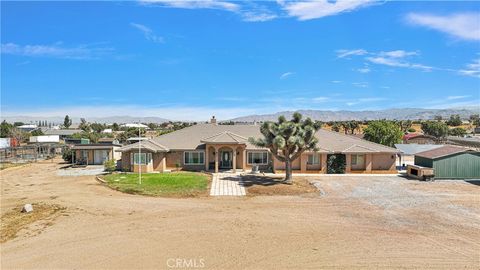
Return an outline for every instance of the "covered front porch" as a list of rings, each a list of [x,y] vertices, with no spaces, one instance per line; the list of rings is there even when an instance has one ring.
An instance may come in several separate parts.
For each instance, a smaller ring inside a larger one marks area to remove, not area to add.
[[[246,144],[248,139],[239,135],[226,131],[204,139],[202,141],[205,145],[205,170],[217,173],[220,171],[231,171],[235,173],[238,170],[247,170],[246,149]]]

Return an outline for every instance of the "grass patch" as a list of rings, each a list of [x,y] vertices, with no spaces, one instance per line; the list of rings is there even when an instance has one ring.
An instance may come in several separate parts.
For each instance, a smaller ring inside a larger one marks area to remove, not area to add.
[[[316,188],[309,183],[306,179],[300,178],[294,178],[292,184],[288,184],[283,182],[283,176],[274,177],[257,175],[247,175],[242,177],[242,181],[247,191],[247,195],[251,195],[255,196],[262,195],[299,195],[318,192]]]
[[[209,175],[200,173],[178,172],[174,173],[158,173],[142,174],[142,184],[138,184],[138,174],[113,174],[103,177],[109,186],[119,191],[131,194],[137,194],[153,196],[166,196],[191,197],[206,194],[210,177]]]
[[[23,166],[27,164],[28,163],[0,163],[0,170],[2,170],[15,167]]]
[[[27,228],[31,224],[37,221],[42,220],[50,220],[56,217],[58,212],[67,209],[55,204],[33,204],[33,211],[29,213],[22,213],[21,210],[21,206],[20,206],[5,213],[1,216],[0,229],[0,243],[3,243],[7,241],[16,237],[17,233],[21,230]],[[49,221],[46,225],[52,225],[53,223]]]

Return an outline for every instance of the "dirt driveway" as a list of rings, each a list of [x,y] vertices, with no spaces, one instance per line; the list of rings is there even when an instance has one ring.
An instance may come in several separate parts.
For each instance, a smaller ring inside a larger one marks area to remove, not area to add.
[[[429,269],[478,269],[480,262],[480,221],[479,186],[461,181],[451,181],[428,183],[407,180],[396,177],[334,177],[312,178],[323,191],[323,195],[235,197],[211,197],[195,199],[181,199],[146,197],[119,193],[99,185],[92,176],[58,176],[57,171],[62,165],[49,163],[33,164],[23,168],[7,169],[1,172],[1,213],[26,203],[51,203],[66,207],[66,211],[47,226],[33,225],[19,233],[17,237],[1,245],[1,269],[25,268],[62,269],[133,269],[144,268],[155,269],[336,269],[406,268]]]

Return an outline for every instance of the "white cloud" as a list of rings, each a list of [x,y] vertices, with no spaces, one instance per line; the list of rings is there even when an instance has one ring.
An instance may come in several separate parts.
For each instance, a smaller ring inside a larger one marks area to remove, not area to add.
[[[246,11],[242,13],[242,17],[244,21],[251,22],[263,22],[272,20],[278,17],[278,16],[272,13],[264,12],[260,12]]]
[[[363,73],[369,73],[371,71],[370,68],[366,67],[358,69],[357,70],[358,72]]]
[[[332,83],[336,83],[334,84],[341,83],[343,82],[338,80],[334,80],[332,81],[330,82]]]
[[[286,72],[282,74],[281,73],[280,79],[285,79],[295,74],[294,72]]]
[[[349,56],[356,56],[368,54],[368,52],[367,51],[363,49],[359,49],[349,50],[342,49],[336,51],[338,59],[339,58],[345,58]]]
[[[218,9],[230,11],[238,11],[241,7],[237,4],[233,3],[224,1],[206,0],[202,0],[198,1],[194,0],[141,0],[140,2],[144,4],[155,4],[167,7],[179,8],[192,9]]]
[[[448,95],[447,100],[455,100],[462,99],[470,97],[471,96],[465,95],[461,96],[449,96]]]
[[[465,69],[462,69],[458,71],[461,75],[476,77],[480,78],[480,58],[478,59],[473,60],[473,62],[469,64],[467,64]]]
[[[409,56],[418,55],[418,53],[416,52],[410,52],[402,50],[397,50],[393,51],[381,52],[379,54],[383,56],[394,58],[403,58]]]
[[[357,0],[353,1],[347,0],[338,0],[334,2],[326,0],[321,0],[319,1],[311,1],[289,2],[280,1],[278,2],[288,14],[289,16],[296,17],[300,20],[306,20],[315,19],[338,14],[345,12],[349,12],[372,4],[375,1],[367,0]]]
[[[466,40],[472,40],[476,41],[480,40],[480,13],[459,13],[441,16],[442,15],[437,15],[421,13],[410,13],[406,15],[406,19],[409,23],[422,26],[439,31],[443,32],[455,37]]]
[[[73,59],[77,60],[94,59],[99,58],[100,56],[113,53],[114,49],[106,47],[97,47],[89,45],[81,45],[74,47],[64,47],[61,43],[57,43],[53,45],[20,45],[13,43],[7,43],[5,44],[1,44],[1,53],[6,54],[26,56],[33,57],[46,57],[66,59]]]
[[[366,82],[355,82],[351,84],[357,87],[364,88],[366,88],[370,85]]]
[[[130,25],[143,33],[145,38],[146,39],[153,42],[158,43],[164,43],[164,38],[160,36],[155,35],[152,30],[148,27],[144,25],[132,22]]]

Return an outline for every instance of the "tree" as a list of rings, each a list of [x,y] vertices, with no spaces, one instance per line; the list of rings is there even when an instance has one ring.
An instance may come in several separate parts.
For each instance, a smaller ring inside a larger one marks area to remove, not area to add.
[[[11,137],[12,133],[13,125],[9,123],[4,120],[0,125],[0,137],[4,138],[9,137]]]
[[[402,132],[406,133],[412,126],[412,121],[410,120],[402,120],[398,122],[399,127],[401,128]]]
[[[333,131],[338,132],[340,131],[341,125],[339,123],[335,122],[336,123],[333,123],[331,128]]]
[[[440,115],[435,115],[434,118],[434,120],[439,121],[439,122],[443,120],[443,117]]]
[[[72,124],[72,119],[70,119],[70,118],[67,114],[64,119],[63,127],[64,126],[67,130]]]
[[[20,126],[24,125],[24,123],[22,122],[14,122],[13,126],[17,127]]]
[[[447,120],[447,125],[451,126],[455,126],[456,127],[461,125],[462,123],[462,119],[461,121],[460,115],[456,114],[457,115],[451,115],[448,121]]]
[[[90,124],[90,129],[97,133],[100,133],[107,127],[103,124],[97,123],[94,123]]]
[[[442,122],[431,121],[427,121],[422,123],[421,128],[423,130],[424,134],[432,136],[438,141],[441,141],[445,139],[448,134],[449,130],[448,125]]]
[[[112,126],[113,131],[118,131],[120,127],[119,126],[117,123],[113,123]]]
[[[472,124],[473,125],[478,127],[479,125],[480,127],[480,118],[479,114],[473,114],[475,115],[470,115],[470,117],[469,118]]]
[[[364,131],[364,138],[369,141],[377,143],[391,147],[394,147],[394,144],[399,143],[403,135],[402,130],[401,132],[400,127],[393,122],[385,120],[378,120],[376,121],[371,121],[368,126]]]
[[[79,128],[85,132],[90,132],[90,126],[87,122],[85,118],[81,118],[80,121]]]
[[[44,134],[41,129],[38,129],[34,130],[30,132],[31,136],[39,136],[44,135]]]
[[[466,130],[460,127],[457,127],[449,130],[449,135],[454,136],[462,137],[467,134]]]
[[[291,121],[287,121],[284,116],[280,116],[277,122],[266,122],[261,125],[260,130],[264,138],[249,138],[249,142],[256,146],[268,148],[273,156],[278,160],[285,163],[285,169],[286,173],[285,178],[285,182],[291,182],[292,176],[292,162],[298,158],[302,153],[308,150],[318,151],[316,145],[318,141],[314,134],[320,129],[321,123],[312,121],[309,117],[302,121],[302,114],[295,112]]]

